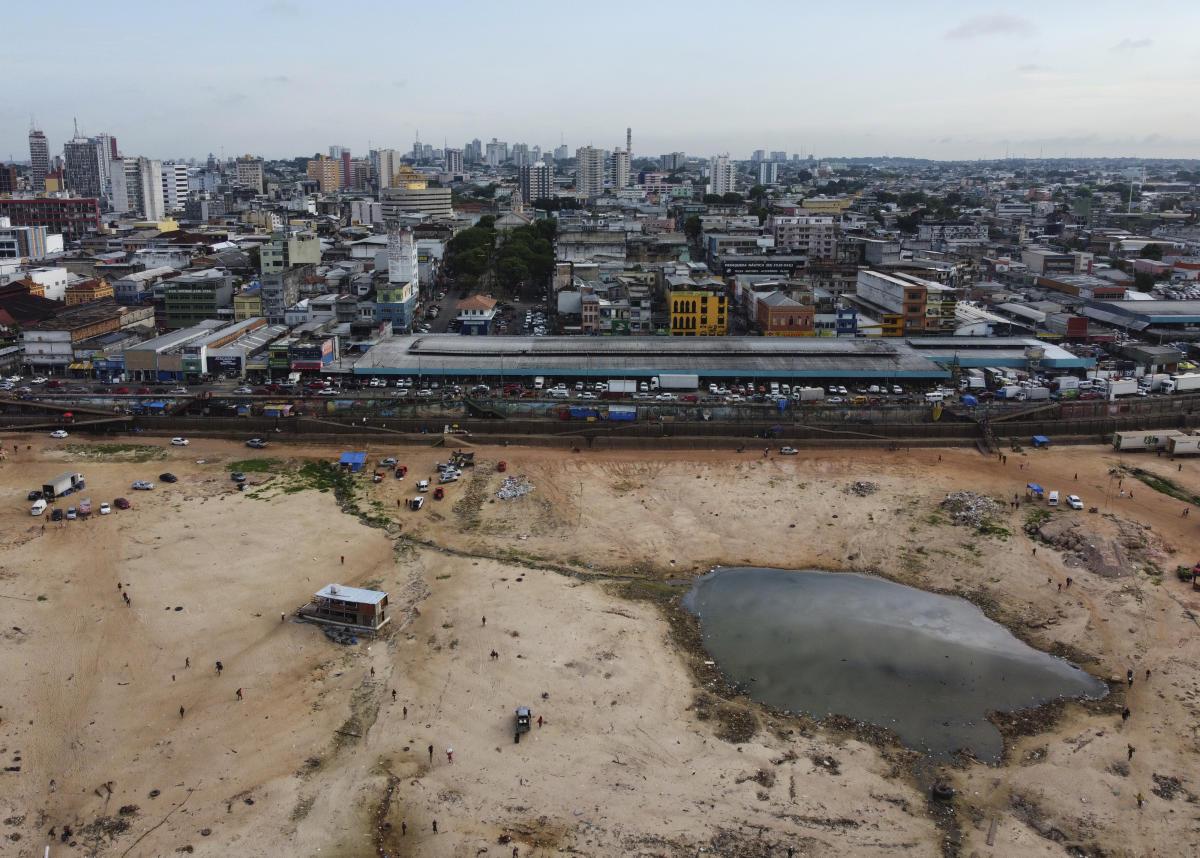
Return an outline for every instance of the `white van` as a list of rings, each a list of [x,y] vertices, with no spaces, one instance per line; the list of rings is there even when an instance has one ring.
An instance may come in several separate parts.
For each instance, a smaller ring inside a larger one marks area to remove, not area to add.
[[[534,380],[534,389],[539,390],[543,389],[545,383],[545,379],[541,376],[537,376]]]
[[[1055,507],[1059,505],[1059,493],[1057,490],[1049,491],[1048,498],[1048,506]]]
[[[925,399],[927,403],[936,403],[944,401],[945,397],[944,393],[940,391],[933,391],[925,394]]]
[[[416,488],[418,492],[429,492],[430,484],[429,480],[421,480],[416,483]]]
[[[30,509],[30,514],[33,516],[38,516],[42,514],[47,507],[47,501],[43,499],[39,499],[34,502]]]

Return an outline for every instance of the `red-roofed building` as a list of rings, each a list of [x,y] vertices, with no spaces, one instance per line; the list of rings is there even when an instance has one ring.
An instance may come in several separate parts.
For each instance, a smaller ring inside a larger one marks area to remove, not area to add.
[[[488,297],[476,295],[460,301],[456,306],[458,313],[457,319],[461,324],[461,335],[487,335],[491,324],[496,314],[496,300]]]

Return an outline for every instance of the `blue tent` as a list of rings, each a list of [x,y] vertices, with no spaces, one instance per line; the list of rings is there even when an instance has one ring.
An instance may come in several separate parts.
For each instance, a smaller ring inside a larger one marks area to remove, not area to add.
[[[1035,448],[1046,447],[1050,445],[1050,441],[1048,437],[1040,435],[1035,435],[1032,440]]]
[[[342,467],[347,468],[354,472],[360,471],[365,463],[367,452],[347,452],[342,454],[338,464]]]
[[[1030,483],[1032,484],[1027,484],[1027,488],[1030,489],[1037,498],[1041,499],[1045,490],[1038,484]]]
[[[969,407],[978,405],[978,401],[976,397],[965,393],[962,397],[962,402],[965,406],[969,406]]]

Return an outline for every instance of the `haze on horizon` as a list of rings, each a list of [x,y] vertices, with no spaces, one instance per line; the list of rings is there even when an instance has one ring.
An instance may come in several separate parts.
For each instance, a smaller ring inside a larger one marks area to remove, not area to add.
[[[20,3],[6,11],[10,63],[0,111],[0,158],[25,161],[31,116],[48,136],[53,154],[71,137],[73,116],[83,134],[113,133],[125,154],[164,158],[252,153],[270,158],[310,155],[342,144],[363,155],[369,147],[408,150],[419,130],[422,142],[459,147],[474,137],[549,146],[623,147],[626,126],[632,126],[634,157],[679,150],[702,157],[723,151],[744,159],[756,148],[826,156],[904,156],[951,160],[1011,157],[1200,157],[1200,112],[1192,106],[1200,84],[1200,4],[1181,2],[969,3],[921,0],[907,6],[882,0],[822,5],[770,0],[746,8],[707,0],[589,4],[530,0],[515,12],[472,0],[402,9],[381,0],[365,0],[349,8],[303,0],[213,1],[202,7],[131,0],[114,6],[67,0],[55,8]]]

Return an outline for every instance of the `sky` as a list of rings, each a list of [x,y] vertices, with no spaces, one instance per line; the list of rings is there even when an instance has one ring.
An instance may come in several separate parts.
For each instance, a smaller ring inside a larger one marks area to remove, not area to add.
[[[112,133],[124,154],[166,159],[251,154],[272,158],[308,156],[340,144],[363,156],[369,148],[411,149],[413,140],[459,148],[473,138],[543,146],[620,148],[632,126],[634,158],[673,151],[747,158],[755,148],[824,157],[882,155],[951,159],[1073,156],[1200,157],[1200,2],[1185,0],[1125,2],[942,0],[823,2],[761,0],[748,4],[694,0],[421,3],[212,0],[205,3],[65,0],[48,8],[35,3],[10,4],[4,15],[6,59],[0,98],[0,159],[27,160],[30,119],[48,135],[52,152],[60,154],[77,118],[82,134]]]

